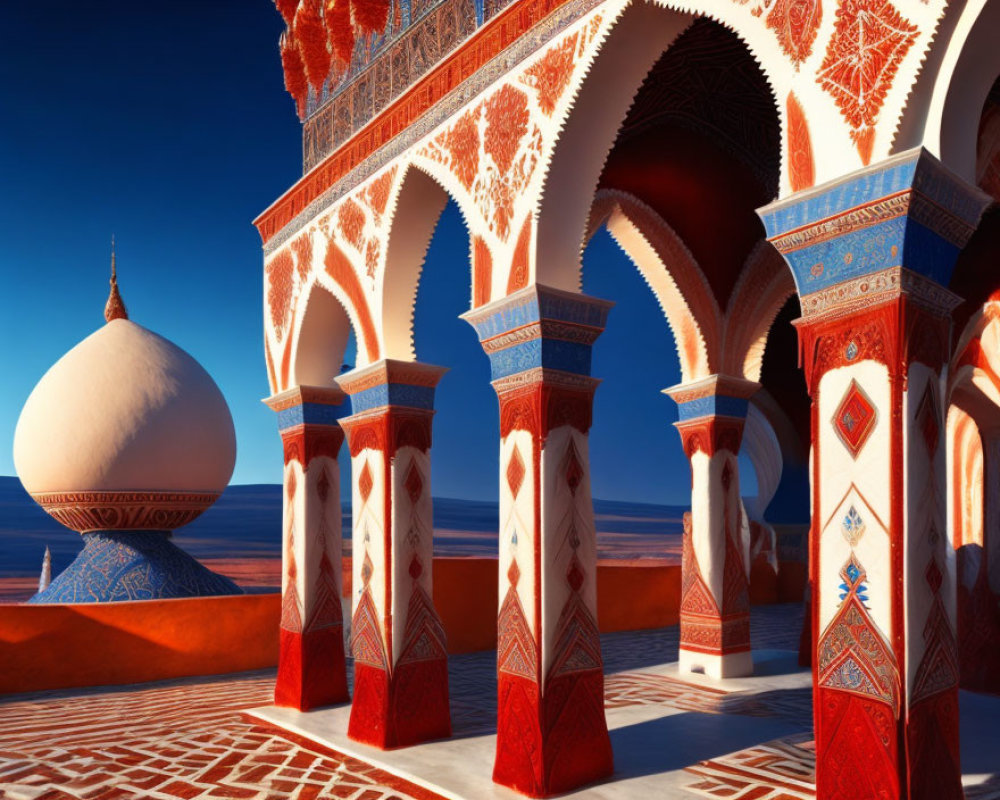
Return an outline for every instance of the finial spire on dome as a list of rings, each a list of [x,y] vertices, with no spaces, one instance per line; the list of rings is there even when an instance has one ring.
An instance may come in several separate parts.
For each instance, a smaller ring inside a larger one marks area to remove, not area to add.
[[[116,273],[116,265],[115,244],[114,235],[112,235],[111,248],[111,267],[110,290],[109,297],[106,304],[104,313],[106,321],[110,322],[115,319],[128,319],[128,315],[127,310],[119,292]]]

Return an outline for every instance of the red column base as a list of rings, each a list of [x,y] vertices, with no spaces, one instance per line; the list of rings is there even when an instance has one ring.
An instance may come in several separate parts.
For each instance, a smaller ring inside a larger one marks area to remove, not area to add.
[[[451,731],[447,663],[446,658],[399,664],[391,677],[386,671],[370,665],[355,662],[355,689],[348,729],[348,737],[358,742],[383,749],[403,747],[431,740],[450,737]]]
[[[565,674],[549,680],[544,697],[540,697],[538,684],[528,678],[504,673],[499,676],[498,693],[499,704],[497,747],[493,781],[532,797],[545,797],[566,792],[610,776],[613,771],[613,755],[604,713],[603,672],[591,671]]]
[[[815,692],[817,738],[816,800],[871,800],[875,798],[894,800],[901,798],[900,763],[897,747],[897,723],[893,709],[887,704],[860,694],[819,687]]]
[[[278,671],[274,695],[275,705],[294,708],[301,711],[344,702],[350,700],[347,685],[342,625],[335,625],[301,634],[280,628]]]

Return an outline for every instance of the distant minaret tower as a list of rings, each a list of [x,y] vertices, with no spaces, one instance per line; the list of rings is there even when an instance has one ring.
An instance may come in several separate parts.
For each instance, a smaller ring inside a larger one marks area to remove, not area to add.
[[[51,582],[51,554],[48,547],[46,545],[39,582],[39,593],[44,592],[49,586]]]

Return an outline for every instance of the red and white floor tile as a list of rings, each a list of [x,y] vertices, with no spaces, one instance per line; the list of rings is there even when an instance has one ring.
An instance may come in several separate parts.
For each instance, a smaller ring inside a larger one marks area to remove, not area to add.
[[[307,800],[311,798],[343,798],[351,800],[437,800],[438,794],[369,764],[251,720],[241,712],[269,704],[274,676],[273,671],[106,690],[79,690],[0,698],[0,797],[4,800],[96,800],[152,798],[156,800],[238,798],[250,800]],[[677,628],[603,636],[606,670],[606,703],[610,714],[662,707],[704,720],[724,715],[743,727],[780,725],[803,733],[753,745],[724,756],[681,762],[680,796],[742,800],[804,800],[812,797],[814,757],[809,740],[811,701],[807,687],[768,692],[734,691],[679,680],[661,666],[676,659]],[[495,722],[495,654],[483,653],[451,658],[450,671],[454,729],[465,740],[493,733]],[[799,609],[791,605],[754,609],[752,628],[755,649],[792,650],[797,644]],[[968,790],[969,800],[1000,800],[1000,777],[994,776]]]

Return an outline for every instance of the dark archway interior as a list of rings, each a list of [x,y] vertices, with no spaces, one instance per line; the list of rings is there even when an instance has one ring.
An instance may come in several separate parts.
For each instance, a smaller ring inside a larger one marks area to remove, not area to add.
[[[780,160],[780,123],[773,97],[763,73],[745,45],[735,34],[712,20],[696,20],[655,63],[638,92],[602,174],[600,187],[630,192],[660,214],[680,236],[702,267],[722,308],[751,249],[765,234],[755,210],[777,195]]]

